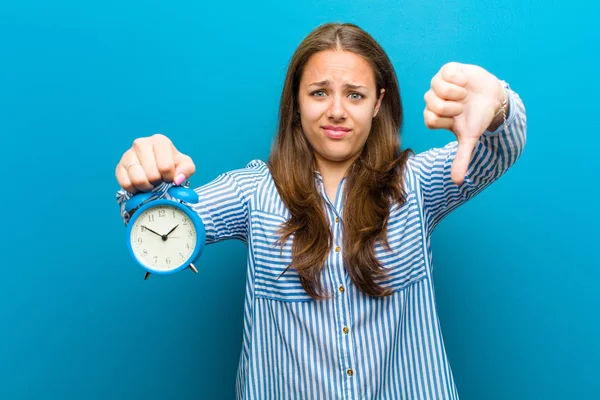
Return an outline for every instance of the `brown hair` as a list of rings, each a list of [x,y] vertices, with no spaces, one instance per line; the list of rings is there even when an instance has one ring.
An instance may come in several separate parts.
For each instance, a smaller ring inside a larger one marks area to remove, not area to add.
[[[325,298],[321,281],[321,273],[332,245],[332,236],[325,213],[323,200],[317,189],[314,174],[316,163],[313,151],[302,130],[298,106],[298,94],[303,68],[311,56],[321,51],[333,49],[354,52],[368,61],[373,69],[378,93],[384,88],[385,93],[379,112],[373,121],[371,131],[361,153],[348,170],[344,196],[343,241],[343,258],[345,267],[356,286],[365,293],[374,296],[385,296],[392,293],[378,284],[379,280],[385,277],[386,271],[375,256],[375,244],[377,240],[388,248],[387,235],[387,223],[391,205],[396,202],[402,205],[406,200],[402,187],[402,171],[412,150],[400,151],[399,133],[403,122],[403,113],[398,84],[393,66],[381,46],[367,33],[353,24],[331,24],[320,25],[306,37],[296,50],[290,62],[280,101],[278,134],[273,145],[268,164],[279,194],[291,215],[279,232],[281,246],[293,233],[292,262],[286,269],[293,268],[298,272],[303,287],[308,295],[316,299]]]

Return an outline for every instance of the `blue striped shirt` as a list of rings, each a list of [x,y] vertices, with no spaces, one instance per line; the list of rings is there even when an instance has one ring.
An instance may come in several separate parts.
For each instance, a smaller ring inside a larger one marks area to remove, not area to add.
[[[344,267],[342,241],[343,196],[345,180],[341,181],[336,199],[328,199],[320,174],[315,172],[316,185],[326,202],[326,211],[334,242],[322,274],[323,289],[336,295],[332,299],[315,301],[304,292],[296,272],[292,270],[277,278],[291,261],[291,241],[286,242],[282,254],[275,244],[276,230],[290,215],[279,196],[266,164],[255,159],[244,168],[224,173],[196,190],[201,200],[194,208],[205,225],[208,244],[235,237],[247,243],[248,254],[244,312],[243,340],[236,382],[237,399],[459,399],[446,353],[435,303],[430,238],[435,227],[447,214],[476,195],[506,172],[520,156],[526,141],[526,120],[524,106],[519,96],[503,81],[509,95],[510,109],[507,121],[494,132],[485,132],[475,149],[464,183],[457,187],[450,179],[451,166],[457,149],[457,142],[412,156],[404,172],[408,202],[391,210],[388,225],[390,250],[376,244],[376,256],[392,271],[383,285],[393,288],[394,294],[385,298],[373,298],[357,290]],[[118,197],[120,204],[131,195],[120,190]]]

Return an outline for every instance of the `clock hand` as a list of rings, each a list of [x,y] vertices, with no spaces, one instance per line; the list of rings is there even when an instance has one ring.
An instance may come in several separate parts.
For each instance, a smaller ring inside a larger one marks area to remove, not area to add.
[[[170,230],[166,235],[164,235],[165,238],[169,236],[178,226],[179,224],[177,225]]]
[[[143,225],[142,224],[142,228],[143,228],[161,237],[164,236],[147,227]]]

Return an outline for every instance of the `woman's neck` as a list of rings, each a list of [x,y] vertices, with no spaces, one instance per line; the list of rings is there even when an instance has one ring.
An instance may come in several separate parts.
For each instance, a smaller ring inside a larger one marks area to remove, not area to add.
[[[319,160],[317,157],[317,166],[321,174],[327,195],[332,203],[335,202],[339,185],[354,161],[354,159],[343,162],[333,162],[325,160]]]

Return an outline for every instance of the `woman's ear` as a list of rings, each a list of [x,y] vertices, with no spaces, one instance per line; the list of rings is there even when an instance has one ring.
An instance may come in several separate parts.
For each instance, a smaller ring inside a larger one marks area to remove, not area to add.
[[[379,111],[383,98],[385,93],[385,89],[382,88],[380,91],[380,95],[377,101],[374,110],[373,117],[374,119],[377,115]]]

